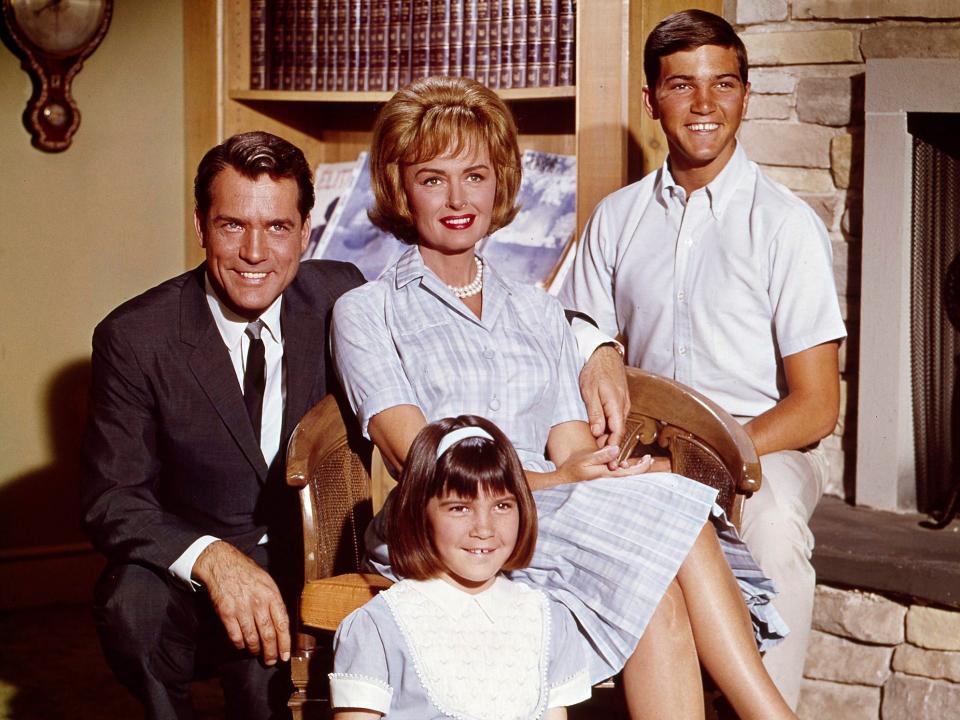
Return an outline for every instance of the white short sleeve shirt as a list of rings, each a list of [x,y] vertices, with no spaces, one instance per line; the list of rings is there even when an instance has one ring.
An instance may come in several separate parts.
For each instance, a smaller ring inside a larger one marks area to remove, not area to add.
[[[813,210],[786,188],[764,176],[739,145],[725,168],[711,183],[688,196],[670,174],[668,161],[657,171],[605,198],[594,212],[581,239],[575,263],[558,297],[564,305],[590,314],[607,334],[624,334],[628,364],[675,379],[702,392],[734,415],[756,416],[771,408],[786,394],[781,358],[845,336],[833,275],[831,246],[824,226]]]

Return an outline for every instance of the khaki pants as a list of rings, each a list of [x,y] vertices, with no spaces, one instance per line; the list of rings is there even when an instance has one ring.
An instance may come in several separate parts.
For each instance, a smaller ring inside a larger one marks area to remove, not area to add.
[[[808,526],[808,522],[820,498],[827,479],[828,463],[822,448],[808,451],[781,451],[760,457],[763,474],[761,489],[745,502],[742,520],[741,535],[761,568],[776,584],[779,594],[774,604],[790,628],[790,634],[786,640],[766,654],[763,664],[790,706],[795,709],[798,701],[807,646],[810,634],[816,577],[810,560],[814,546],[814,538]]]

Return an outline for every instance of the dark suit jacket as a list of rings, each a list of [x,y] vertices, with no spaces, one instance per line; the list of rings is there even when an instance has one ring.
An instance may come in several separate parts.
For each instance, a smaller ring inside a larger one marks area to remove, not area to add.
[[[271,550],[285,539],[299,539],[295,494],[284,486],[283,468],[287,441],[300,418],[326,394],[332,377],[327,352],[328,321],[333,303],[342,293],[364,282],[361,274],[353,265],[327,261],[303,262],[293,283],[285,290],[281,313],[286,391],[280,450],[271,468],[266,467],[243,403],[242,392],[227,350],[206,301],[203,266],[168,281],[123,304],[98,325],[93,336],[93,374],[89,423],[84,441],[83,525],[98,549],[107,556],[111,564],[134,562],[165,571],[201,534],[215,535],[250,553],[265,531],[270,533]]]

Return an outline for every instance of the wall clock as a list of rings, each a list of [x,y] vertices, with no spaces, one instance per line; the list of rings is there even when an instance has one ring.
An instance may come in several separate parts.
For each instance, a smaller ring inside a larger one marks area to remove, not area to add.
[[[71,93],[72,79],[81,68],[85,59],[97,48],[107,31],[112,16],[113,0],[3,0],[3,14],[13,51],[21,57],[23,67],[33,79],[34,90],[24,113],[24,124],[31,133],[35,147],[51,152],[59,152],[68,148],[80,122],[80,113]]]

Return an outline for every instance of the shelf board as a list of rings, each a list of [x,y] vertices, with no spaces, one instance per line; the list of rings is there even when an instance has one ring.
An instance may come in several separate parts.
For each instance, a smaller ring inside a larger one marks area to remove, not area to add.
[[[255,101],[260,102],[302,102],[337,103],[384,103],[395,93],[389,92],[347,91],[331,92],[268,90],[232,90],[229,94],[230,99],[245,102]],[[573,99],[576,95],[576,88],[572,86],[556,87],[506,89],[496,91],[503,100],[511,101],[546,100],[568,98]]]

